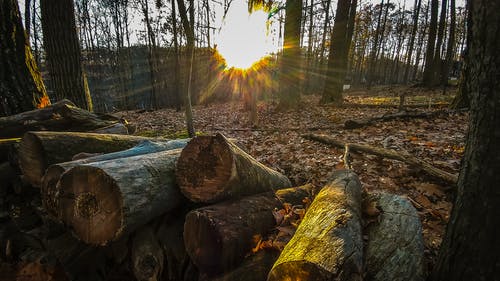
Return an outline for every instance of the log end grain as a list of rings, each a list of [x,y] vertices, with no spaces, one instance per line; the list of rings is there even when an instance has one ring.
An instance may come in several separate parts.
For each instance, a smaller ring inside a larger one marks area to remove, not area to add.
[[[206,198],[211,198],[218,197],[224,190],[224,184],[233,176],[234,168],[233,170],[234,160],[229,147],[225,139],[221,134],[215,137],[207,136],[198,136],[190,141],[182,152],[177,164],[176,173],[176,177],[182,192],[190,199],[195,202],[201,202],[206,201]]]
[[[58,197],[59,204],[58,213],[61,220],[70,225],[77,236],[83,241],[89,244],[98,245],[103,245],[119,236],[123,228],[123,213],[122,208],[123,204],[122,199],[121,192],[115,181],[99,168],[88,166],[78,166],[69,170],[61,177]]]
[[[382,280],[397,280],[420,281],[425,280],[424,263],[424,246],[422,234],[422,228],[419,217],[416,210],[410,202],[403,197],[391,194],[383,193],[373,193],[364,198],[365,202],[375,202],[378,208],[381,212],[378,222],[368,225],[366,232],[368,235],[369,239],[365,249],[365,262],[367,269],[367,276],[369,280],[377,281]]]
[[[41,184],[41,197],[42,203],[44,208],[50,216],[54,217],[58,217],[58,202],[56,197],[57,193],[57,184],[61,176],[65,171],[65,169],[58,165],[51,165],[46,171],[44,176],[42,177]]]
[[[44,151],[43,146],[39,138],[35,135],[27,131],[23,137],[20,145],[18,154],[20,167],[27,180],[34,186],[39,187],[41,184],[41,179],[44,174],[45,170],[47,166],[47,162]]]

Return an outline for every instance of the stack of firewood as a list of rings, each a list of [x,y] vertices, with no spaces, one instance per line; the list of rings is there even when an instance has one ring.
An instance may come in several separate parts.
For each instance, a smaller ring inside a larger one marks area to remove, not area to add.
[[[124,135],[74,132],[31,131],[25,133],[20,141],[9,142],[11,159],[9,175],[21,174],[23,187],[8,186],[2,190],[2,203],[10,206],[0,218],[3,229],[0,233],[0,257],[5,261],[21,261],[61,269],[70,280],[339,280],[424,280],[423,247],[420,222],[413,206],[404,198],[387,194],[362,194],[361,184],[353,170],[335,171],[331,182],[315,194],[310,184],[294,188],[286,176],[261,164],[232,141],[220,134],[213,136],[199,136],[190,140],[163,140]],[[272,234],[286,228],[280,226],[295,212],[301,219],[297,229],[286,230],[288,236],[280,247],[262,247],[261,242]]]

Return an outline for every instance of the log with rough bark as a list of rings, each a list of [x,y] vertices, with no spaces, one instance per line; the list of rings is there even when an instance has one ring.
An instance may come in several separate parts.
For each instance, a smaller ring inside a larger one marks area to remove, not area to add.
[[[424,244],[422,234],[422,228],[419,217],[416,210],[408,200],[400,196],[384,193],[375,193],[367,195],[364,199],[364,204],[369,204],[375,206],[380,212],[379,217],[367,226],[365,232],[368,236],[368,240],[365,248],[365,253],[366,279],[374,281],[396,280],[405,281],[421,281],[425,280],[424,267]]]
[[[1,162],[0,165],[0,182],[3,184],[8,184],[16,175],[14,170],[11,166],[9,162]]]
[[[58,204],[56,196],[57,194],[57,183],[63,173],[71,168],[88,163],[103,161],[140,155],[181,148],[185,147],[189,139],[181,139],[177,140],[174,140],[162,142],[155,142],[146,140],[131,148],[126,150],[89,157],[73,161],[55,164],[48,167],[41,181],[41,191],[42,203],[48,214],[54,217],[57,217],[58,208]]]
[[[350,151],[357,152],[362,152],[390,159],[401,161],[413,167],[420,169],[428,175],[452,185],[457,184],[458,176],[435,167],[431,164],[423,160],[417,158],[407,153],[401,153],[393,150],[375,147],[367,145],[345,143],[329,136],[313,134],[307,134],[302,136],[305,138],[327,144],[340,148],[345,148],[345,145],[349,147]]]
[[[277,259],[279,255],[279,252],[275,250],[262,250],[246,258],[245,259],[242,264],[233,270],[227,273],[211,278],[210,277],[200,278],[201,281],[232,281],[236,280],[241,281],[259,281],[266,280],[268,274],[274,263]]]
[[[85,164],[71,168],[62,175],[59,182],[57,199],[59,209],[58,213],[61,221],[72,228],[77,237],[88,244],[99,245],[104,245],[145,224],[152,219],[175,208],[185,200],[177,187],[174,174],[176,162],[182,149],[176,149],[154,153]]]
[[[353,120],[346,120],[344,124],[344,129],[354,129],[361,128],[367,126],[373,125],[379,122],[384,122],[399,119],[427,118],[443,115],[455,114],[456,113],[465,112],[465,110],[453,110],[445,109],[447,110],[442,110],[426,112],[412,111],[400,111],[396,113],[388,114],[378,117],[371,118],[367,119]]]
[[[73,156],[81,152],[94,153],[108,153],[128,149],[136,145],[140,142],[149,139],[143,137],[122,135],[87,133],[63,132],[28,132],[22,138],[19,150],[19,159],[21,170],[31,184],[35,186],[39,187],[41,183],[41,179],[44,174],[47,167],[52,164],[70,161]]]
[[[220,201],[224,199],[270,191],[291,186],[289,179],[280,173],[267,167],[260,163],[241,149],[236,145],[221,134],[214,136],[199,136],[192,139],[185,148],[182,153],[178,163],[176,173],[177,181],[184,195],[194,202],[201,202],[212,203]]]
[[[268,275],[268,281],[283,280],[314,280],[318,281],[337,280],[348,280],[353,281],[362,280],[363,269],[362,268],[363,250],[361,223],[361,184],[356,174],[349,170],[334,171],[334,181],[323,187],[311,204],[295,234],[285,247]]]
[[[294,205],[302,204],[303,199],[310,196],[312,185],[307,185],[299,187],[283,189],[275,192],[271,192],[250,196],[237,200],[223,202],[194,210],[187,214],[184,229],[184,238],[186,249],[194,264],[203,272],[212,275],[228,271],[234,268],[243,261],[244,257],[248,254],[255,245],[252,238],[256,235],[264,236],[277,224],[272,212],[276,208],[281,209],[284,202]]]
[[[122,123],[115,123],[115,124],[93,130],[92,133],[107,134],[115,134],[128,135],[129,133],[127,126]]]
[[[108,116],[98,115],[77,107],[70,101],[66,100],[62,100],[47,107],[26,112],[11,116],[0,118],[0,138],[4,138],[21,137],[25,132],[32,131],[44,131],[49,130],[58,131],[62,130],[81,131],[89,131],[113,125],[119,122],[119,118]]]
[[[158,281],[163,269],[164,259],[163,252],[159,244],[151,226],[145,226],[137,231],[134,235],[132,241],[131,256],[132,268],[134,275],[138,281]]]

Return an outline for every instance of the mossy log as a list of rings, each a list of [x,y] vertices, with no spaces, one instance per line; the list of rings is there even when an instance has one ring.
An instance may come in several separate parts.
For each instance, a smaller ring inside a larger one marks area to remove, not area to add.
[[[302,136],[305,138],[334,146],[336,147],[343,148],[347,146],[350,151],[357,152],[362,152],[378,156],[389,159],[397,160],[403,162],[424,172],[429,175],[453,186],[458,182],[458,175],[447,172],[434,166],[430,163],[407,153],[401,153],[394,150],[359,144],[345,143],[329,136],[314,134],[307,134]]]
[[[95,130],[91,131],[94,133],[105,134],[115,134],[128,135],[129,133],[129,131],[126,125],[122,123],[116,123],[105,127],[99,128]]]
[[[57,195],[57,183],[63,173],[71,168],[88,163],[103,161],[140,155],[181,148],[185,147],[189,139],[181,139],[179,140],[174,140],[162,142],[155,142],[146,140],[131,148],[126,150],[110,153],[100,155],[63,163],[54,164],[48,167],[42,179],[41,190],[42,203],[48,214],[57,218],[58,206],[56,195]]]
[[[104,245],[145,224],[152,219],[173,209],[183,202],[184,198],[176,186],[174,173],[176,162],[182,149],[176,149],[161,152],[91,163],[71,168],[62,175],[59,182],[59,192],[57,198],[59,205],[58,213],[61,221],[72,228],[77,237],[88,244],[99,245]]]
[[[44,174],[47,167],[53,164],[71,161],[73,156],[81,152],[94,153],[108,153],[128,149],[149,138],[142,137],[122,135],[87,133],[63,132],[27,132],[22,138],[18,154],[21,169],[26,178],[33,186],[40,187],[41,183],[41,179]]]
[[[224,199],[255,194],[292,186],[289,179],[280,173],[267,167],[260,163],[221,134],[214,136],[199,136],[192,139],[185,148],[182,153],[177,166],[176,175],[178,183],[184,195],[194,202],[214,203]]]
[[[425,280],[424,266],[424,246],[422,234],[422,227],[417,212],[411,203],[406,199],[400,196],[384,193],[375,193],[367,195],[364,199],[366,204],[373,204],[380,211],[379,218],[374,222],[368,225],[365,232],[368,236],[368,241],[365,247],[365,254],[366,280],[379,281],[391,280],[398,281],[421,281]]]
[[[21,137],[25,132],[32,131],[60,131],[64,130],[79,131],[89,131],[113,125],[119,122],[119,118],[108,116],[98,115],[77,107],[70,101],[66,100],[62,100],[47,107],[26,112],[11,116],[0,118],[0,138],[6,138]]]
[[[12,138],[8,139],[0,139],[0,162],[8,161],[9,159],[9,152],[10,154],[13,148],[14,150],[15,145],[20,143],[21,138]]]
[[[137,281],[158,281],[163,269],[164,261],[163,252],[159,244],[151,226],[145,226],[137,231],[134,235],[132,242],[131,254],[132,270]]]
[[[241,265],[229,272],[215,277],[209,278],[211,277],[200,278],[201,281],[232,281],[236,280],[241,281],[259,281],[266,280],[268,274],[274,263],[277,259],[279,255],[279,252],[275,250],[262,250],[246,258]]]
[[[299,187],[286,189],[245,197],[238,200],[228,201],[193,210],[187,214],[184,229],[184,238],[186,250],[196,266],[203,272],[212,275],[228,271],[239,265],[255,245],[253,237],[257,235],[265,236],[277,224],[272,212],[276,208],[281,209],[284,202],[294,205],[302,204],[302,200],[306,197],[310,197],[311,184]]]
[[[324,186],[312,202],[295,234],[285,247],[269,274],[267,281],[285,280],[298,281],[314,280],[319,281],[340,280],[353,281],[362,280],[363,268],[361,217],[361,184],[356,174],[348,170],[339,170],[334,173],[334,181]]]

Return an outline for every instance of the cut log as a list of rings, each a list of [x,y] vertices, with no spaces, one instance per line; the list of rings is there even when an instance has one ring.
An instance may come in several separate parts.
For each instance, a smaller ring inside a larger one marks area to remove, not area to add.
[[[369,204],[374,204],[380,212],[379,217],[376,221],[368,225],[365,232],[368,236],[368,241],[365,250],[366,279],[374,281],[396,280],[401,281],[421,281],[425,280],[424,267],[424,245],[422,235],[422,227],[417,212],[411,203],[405,198],[395,195],[383,193],[375,193],[368,196],[363,200]]]
[[[176,149],[161,152],[90,163],[72,168],[63,174],[59,182],[59,193],[57,198],[59,205],[59,216],[65,224],[71,226],[76,236],[81,240],[89,244],[98,245],[104,245],[113,240],[117,239],[124,234],[129,233],[156,217],[173,209],[183,202],[183,196],[179,191],[174,179],[175,164],[182,150]]]
[[[277,224],[272,212],[276,208],[281,209],[284,202],[294,205],[302,204],[302,200],[306,197],[310,197],[311,185],[306,185],[301,187],[284,189],[246,197],[238,200],[228,201],[193,210],[187,214],[184,229],[184,238],[186,250],[196,266],[203,272],[212,275],[229,271],[241,263],[246,255],[256,246],[252,238],[256,235],[264,236]]]
[[[121,123],[116,123],[112,125],[111,125],[101,128],[95,129],[97,130],[92,131],[93,133],[106,134],[113,134],[128,135],[129,133],[127,126]]]
[[[4,138],[21,137],[25,132],[32,131],[40,131],[51,130],[58,131],[62,130],[81,131],[88,131],[112,125],[119,122],[119,118],[107,116],[100,116],[77,107],[70,101],[66,100],[62,100],[47,107],[26,112],[11,116],[0,118],[0,138]]]
[[[456,113],[465,112],[465,110],[451,110],[445,109],[447,110],[442,110],[426,112],[412,111],[400,111],[396,113],[388,114],[383,115],[383,116],[366,119],[354,120],[346,120],[344,124],[344,129],[354,129],[361,128],[367,126],[373,125],[379,122],[384,122],[399,119],[427,118],[443,115],[455,114]]]
[[[128,149],[136,145],[140,142],[149,139],[142,137],[121,135],[86,133],[62,132],[28,132],[22,138],[19,150],[19,159],[21,170],[31,184],[35,186],[39,187],[41,183],[41,179],[44,174],[47,167],[52,164],[70,161],[74,155],[81,152],[94,153],[108,153]]]
[[[345,145],[349,147],[350,151],[357,152],[362,152],[378,156],[403,162],[413,167],[420,169],[428,175],[450,184],[455,185],[458,180],[458,176],[435,167],[431,164],[423,160],[417,158],[407,153],[400,153],[393,150],[375,147],[367,145],[345,143],[336,139],[323,135],[311,134],[302,135],[305,138],[327,144],[340,148],[345,148]]]
[[[347,280],[351,281],[362,280],[363,271],[362,266],[363,250],[361,223],[361,184],[356,174],[348,169],[334,172],[334,181],[323,187],[311,204],[295,234],[285,247],[269,274],[267,281],[284,280],[299,280],[303,281],[310,280],[322,281],[333,280]]]
[[[3,162],[1,163],[0,164],[0,183],[8,185],[8,184],[16,175],[9,162]]]
[[[185,148],[182,153],[178,163],[176,173],[177,181],[184,195],[194,202],[214,203],[224,199],[270,191],[291,186],[289,179],[280,173],[267,167],[260,163],[233,143],[225,138],[221,133],[214,136],[199,136],[192,139]]]
[[[185,147],[189,139],[182,139],[178,140],[174,140],[163,142],[142,141],[141,143],[129,149],[112,153],[104,154],[73,161],[50,165],[42,179],[41,188],[41,196],[43,205],[48,214],[54,217],[57,217],[58,208],[56,199],[57,189],[57,183],[63,173],[71,168],[88,163],[103,161],[140,155],[181,148]]]
[[[241,281],[259,281],[266,280],[268,274],[274,263],[277,259],[279,255],[279,252],[275,250],[261,250],[255,254],[248,257],[243,261],[243,263],[233,270],[220,276],[214,277],[212,278],[208,277],[199,279],[205,281],[232,281],[236,280]]]
[[[151,227],[149,226],[145,226],[136,232],[132,241],[131,259],[132,263],[132,269],[137,281],[154,281],[159,280],[160,275],[162,272],[164,261],[163,252],[159,244]]]

